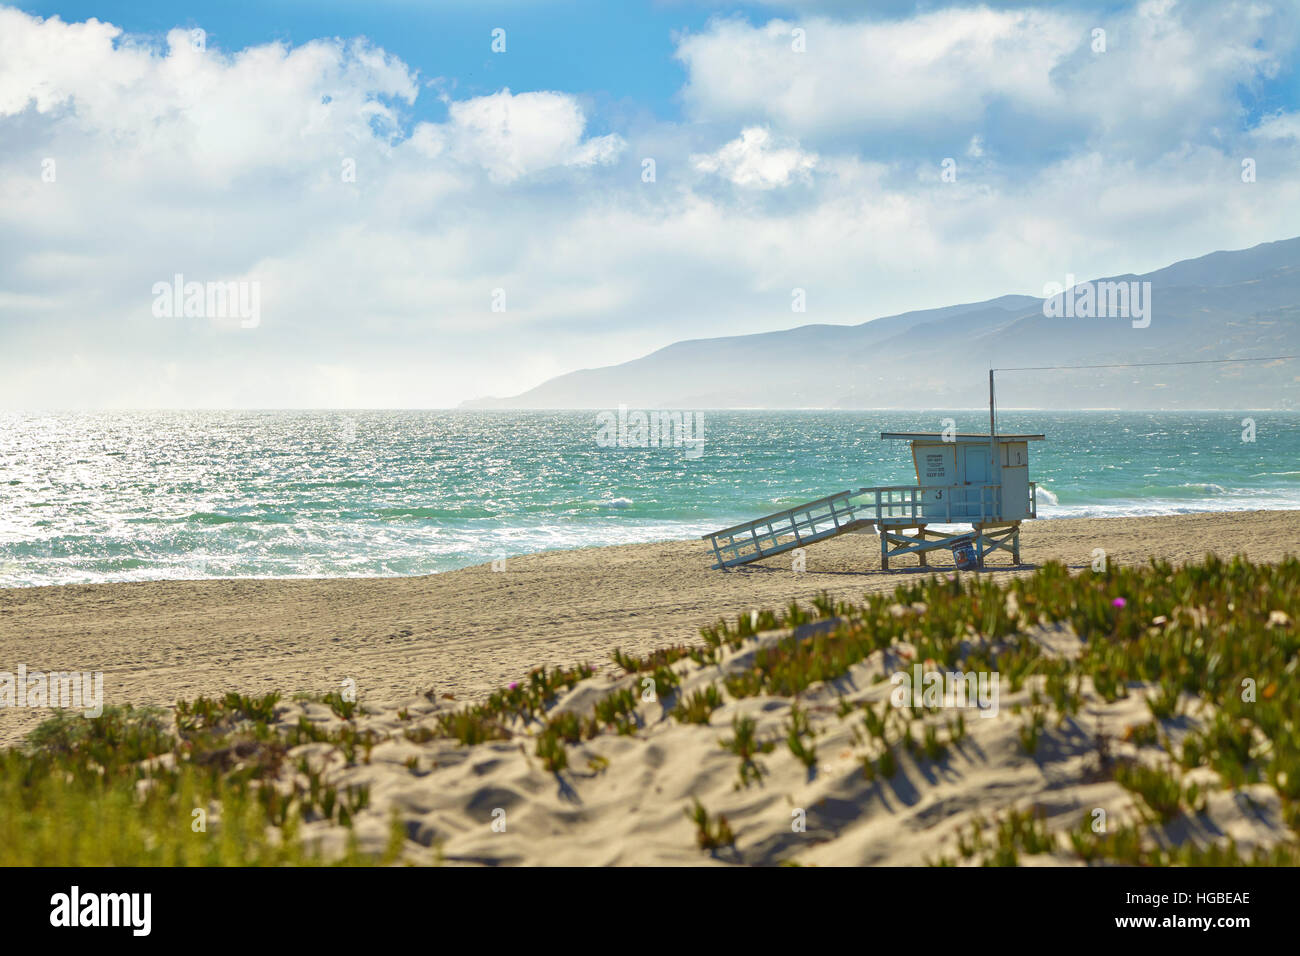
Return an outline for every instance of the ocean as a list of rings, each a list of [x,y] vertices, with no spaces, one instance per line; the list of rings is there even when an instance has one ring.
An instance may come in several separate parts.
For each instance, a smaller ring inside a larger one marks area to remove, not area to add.
[[[907,442],[879,440],[880,431],[940,431],[951,417],[960,431],[987,432],[987,414],[977,411],[703,411],[703,443],[629,448],[604,433],[598,412],[344,411],[178,411],[26,414],[0,413],[0,586],[226,577],[381,576],[427,574],[534,551],[691,537],[843,489],[914,482]],[[1272,412],[1007,412],[1000,412],[999,433],[1042,432],[1047,440],[1031,446],[1030,478],[1039,485],[1040,517],[1151,515],[1204,511],[1300,508],[1300,414]]]

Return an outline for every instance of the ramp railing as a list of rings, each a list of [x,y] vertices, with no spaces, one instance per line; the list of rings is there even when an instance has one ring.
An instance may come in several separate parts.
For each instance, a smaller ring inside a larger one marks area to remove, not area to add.
[[[857,519],[858,508],[850,500],[858,493],[846,490],[701,537],[710,542],[716,559],[715,569],[735,567],[785,552],[869,525],[869,521]]]
[[[906,528],[929,524],[988,524],[1003,521],[1002,484],[939,486],[885,486],[843,491],[701,537],[710,542],[715,558],[714,569],[732,568],[779,554],[844,533],[874,527]],[[1028,517],[1037,517],[1036,483],[1028,483]],[[853,498],[865,498],[855,506]]]

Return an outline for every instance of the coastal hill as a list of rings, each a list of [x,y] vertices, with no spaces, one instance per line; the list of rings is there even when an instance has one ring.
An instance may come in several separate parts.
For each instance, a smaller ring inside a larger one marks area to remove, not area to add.
[[[1089,284],[1150,282],[1149,321],[1131,318],[1044,314],[1044,299],[1019,295],[880,318],[857,325],[808,325],[778,332],[682,341],[621,365],[569,372],[513,397],[476,399],[462,404],[467,408],[611,408],[621,404],[642,408],[803,408],[976,407],[985,400],[987,368],[1165,362],[1300,353],[1300,237],[1233,251],[1219,251],[1144,274],[1107,277]],[[1092,370],[1088,372],[1016,372],[1000,378],[1000,402],[1007,407],[1070,408],[1300,408],[1300,361],[1236,365]]]

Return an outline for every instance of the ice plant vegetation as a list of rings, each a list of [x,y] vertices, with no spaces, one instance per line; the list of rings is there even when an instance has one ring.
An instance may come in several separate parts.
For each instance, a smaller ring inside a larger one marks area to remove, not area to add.
[[[988,759],[990,734],[1007,730],[1002,758],[1023,769],[1075,753],[1068,772],[1114,795],[1109,822],[1050,816],[1033,801],[959,810],[933,863],[1009,865],[1026,861],[1149,864],[1300,863],[1300,559],[1269,565],[1210,557],[1197,564],[1071,571],[1057,563],[1004,583],[981,575],[918,577],[891,593],[743,613],[702,630],[700,645],[680,645],[638,657],[619,651],[606,667],[538,668],[475,704],[459,704],[433,692],[384,716],[334,694],[304,702],[233,694],[178,703],[172,711],[109,706],[97,720],[67,711],[40,725],[21,747],[0,753],[0,864],[177,865],[435,862],[443,857],[435,841],[414,841],[421,819],[391,797],[442,787],[441,768],[513,758],[544,787],[629,786],[663,733],[670,746],[693,746],[723,787],[702,795],[638,790],[638,802],[677,828],[685,852],[706,851],[727,862],[782,862],[835,838],[836,823],[808,805],[809,841],[791,830],[787,811],[759,817],[754,796],[775,787],[828,785],[868,805],[902,773],[937,781]],[[967,711],[912,697],[904,707],[891,702],[888,675],[918,662],[938,671],[996,673],[1013,701],[996,720],[970,720]],[[1211,815],[1247,798],[1278,820],[1269,841],[1244,847],[1222,836]],[[401,788],[370,787],[364,772],[385,749],[384,758],[407,781]],[[1126,726],[1079,723],[1106,707],[1124,708]]]

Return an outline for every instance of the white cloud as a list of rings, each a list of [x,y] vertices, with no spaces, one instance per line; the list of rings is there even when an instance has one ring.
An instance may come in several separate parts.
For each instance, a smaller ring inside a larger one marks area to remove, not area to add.
[[[1287,140],[1300,142],[1300,112],[1278,113],[1267,117],[1252,131],[1254,136],[1263,140]]]
[[[700,171],[719,174],[739,186],[767,189],[788,185],[795,180],[808,181],[818,158],[815,154],[803,152],[795,141],[778,142],[767,128],[752,127],[742,131],[740,137],[726,144],[714,153],[692,156],[692,162]]]
[[[1300,216],[1300,149],[1295,113],[1276,114],[1245,130],[1237,86],[1285,61],[1275,36],[1252,53],[1241,46],[1263,24],[1244,6],[1237,24],[1171,11],[1116,16],[1103,60],[1086,49],[1087,22],[1065,40],[1051,31],[1063,14],[956,11],[873,25],[811,19],[800,72],[777,76],[789,35],[728,20],[683,43],[692,122],[639,122],[597,137],[581,100],[562,91],[506,91],[448,103],[446,120],[406,126],[421,85],[415,69],[369,44],[336,40],[199,53],[178,30],[158,49],[102,23],[71,24],[0,10],[0,405],[439,405],[486,393],[514,394],[559,371],[622,361],[681,338],[772,330],[806,322],[858,323],[878,315],[1019,291],[1037,294],[1048,279],[1151,269],[1182,257],[1293,235]],[[179,272],[196,281],[247,279],[261,282],[261,326],[235,331],[151,316],[151,285]],[[1025,163],[1015,144],[1037,135],[1049,155]],[[956,183],[939,179],[941,157],[962,155]],[[790,288],[808,290],[809,313],[790,313]],[[1258,182],[1240,182],[1241,156],[1258,159]],[[657,181],[642,182],[640,157],[657,159]],[[57,161],[57,181],[42,181],[42,159]],[[505,289],[507,312],[490,309],[496,288]],[[875,29],[893,48],[862,47]],[[1144,90],[1140,97],[1123,92],[1126,73]],[[355,162],[355,182],[340,177],[344,160]],[[1183,70],[1205,56],[1205,76]],[[1149,116],[1142,97],[1164,98]],[[718,176],[743,189],[717,189]]]
[[[447,155],[460,162],[479,165],[497,182],[507,183],[539,170],[561,166],[607,165],[615,160],[625,144],[617,134],[582,141],[586,121],[583,111],[572,97],[554,92],[532,92],[513,94],[506,88],[498,93],[449,104],[449,120],[442,124],[421,123],[413,133],[413,141],[430,156]]]
[[[300,168],[303,157],[361,144],[381,145],[399,128],[392,102],[413,102],[417,91],[414,74],[399,60],[360,41],[317,40],[292,49],[276,42],[229,55],[213,48],[194,50],[187,30],[170,30],[162,52],[122,36],[119,28],[92,20],[82,24],[66,24],[55,18],[42,21],[9,8],[0,8],[0,117],[17,115],[30,107],[51,120],[50,131],[58,135],[93,137],[138,160],[148,157],[182,166],[185,180],[224,184],[247,172]]]
[[[759,26],[740,19],[715,20],[703,31],[681,37],[676,54],[689,72],[683,95],[694,119],[709,122],[761,122],[812,145],[851,137],[864,147],[943,144],[981,134],[990,146],[988,124],[1003,124],[1003,136],[1047,155],[1074,144],[1100,143],[1137,152],[1164,151],[1172,139],[1204,141],[1239,123],[1239,91],[1276,76],[1300,40],[1300,9],[1259,3],[1190,4],[1163,0],[1103,14],[1086,14],[1072,8],[1001,10],[978,7],[945,9],[898,19],[846,21],[815,15],[797,22],[775,19]],[[796,26],[805,32],[806,52],[793,50],[791,32]],[[1106,30],[1106,52],[1092,50],[1092,30]]]
[[[1050,73],[1081,40],[1082,22],[1070,15],[1035,11],[997,11],[975,8],[935,12],[899,21],[846,23],[818,17],[796,23],[777,19],[758,27],[741,20],[717,20],[704,32],[683,37],[676,52],[690,73],[684,96],[696,117],[721,120],[764,115],[780,128],[795,134],[846,129],[869,130],[920,124],[965,123],[980,116],[1000,98],[1046,110],[1056,99]],[[806,53],[793,50],[791,33],[796,26],[806,31]]]

